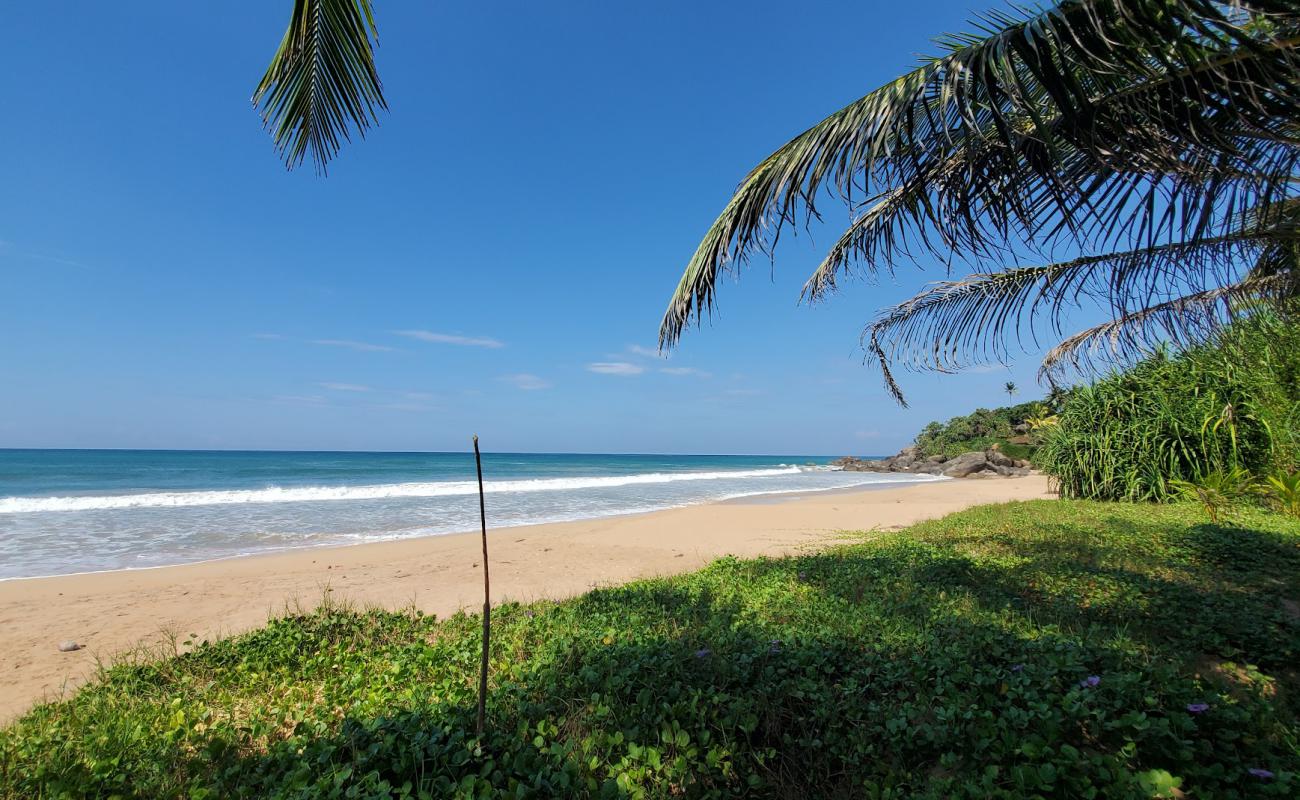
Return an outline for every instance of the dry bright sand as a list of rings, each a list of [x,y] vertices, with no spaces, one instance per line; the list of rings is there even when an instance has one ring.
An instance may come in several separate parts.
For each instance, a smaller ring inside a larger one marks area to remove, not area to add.
[[[480,537],[475,533],[291,552],[162,568],[0,582],[0,723],[14,718],[42,698],[55,697],[84,681],[99,660],[110,663],[125,650],[164,643],[168,634],[214,638],[257,627],[295,601],[314,607],[328,590],[335,599],[394,608],[412,605],[439,616],[481,604]],[[489,531],[493,601],[565,598],[598,586],[693,570],[721,556],[781,555],[829,544],[839,531],[893,529],[979,504],[1048,497],[1046,479],[1034,475],[1027,478],[943,481],[898,488],[788,496],[779,501],[717,503],[637,515]],[[63,640],[75,640],[85,648],[68,654],[57,650]]]

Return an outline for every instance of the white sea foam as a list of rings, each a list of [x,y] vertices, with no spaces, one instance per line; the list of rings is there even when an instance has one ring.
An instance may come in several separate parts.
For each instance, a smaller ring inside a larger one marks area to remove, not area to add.
[[[477,494],[477,483],[472,481],[454,481],[327,487],[270,487],[265,489],[131,494],[98,496],[28,497],[0,497],[0,514],[229,505],[462,496]],[[707,472],[647,473],[619,476],[607,476],[522,480],[488,481],[483,485],[486,493],[514,493],[547,492],[695,481],[765,478],[825,469],[784,466],[780,468]]]

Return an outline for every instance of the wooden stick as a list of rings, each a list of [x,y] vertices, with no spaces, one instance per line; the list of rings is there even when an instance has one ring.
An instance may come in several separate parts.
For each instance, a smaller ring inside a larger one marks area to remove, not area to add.
[[[478,436],[474,435],[473,440],[479,491],[484,583],[484,596],[482,632],[482,650],[480,670],[477,716],[477,734],[482,737],[485,727],[485,711],[489,661],[490,621],[490,591],[485,506],[481,459]]]

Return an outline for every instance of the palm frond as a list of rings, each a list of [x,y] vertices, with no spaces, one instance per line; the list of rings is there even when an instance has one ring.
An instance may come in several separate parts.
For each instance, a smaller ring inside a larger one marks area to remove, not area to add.
[[[295,0],[290,22],[279,47],[252,98],[288,169],[294,169],[310,154],[318,172],[323,173],[354,127],[360,136],[377,120],[377,110],[387,108],[375,63],[371,37],[378,38],[370,0]]]
[[[949,38],[946,53],[835,113],[773,153],[748,175],[696,250],[667,309],[660,331],[662,344],[673,345],[688,324],[713,308],[719,274],[738,268],[756,250],[771,250],[785,225],[817,216],[816,198],[825,191],[853,206],[855,195],[870,198],[867,207],[804,289],[813,298],[834,285],[834,276],[854,259],[873,269],[892,267],[900,241],[946,256],[988,257],[1012,238],[1035,242],[1065,235],[1076,245],[1125,244],[1134,248],[1221,235],[1224,220],[1287,196],[1300,154],[1295,125],[1300,94],[1296,47],[1300,42],[1300,1],[1268,0],[1228,3],[1205,0],[1068,0],[1044,11],[994,14],[977,36]]]
[[[1067,370],[1085,374],[1098,372],[1101,366],[1131,360],[1150,353],[1162,343],[1186,344],[1203,341],[1224,327],[1226,323],[1251,310],[1262,297],[1279,302],[1295,296],[1297,291],[1297,276],[1289,271],[1269,275],[1249,276],[1236,283],[1177,298],[1130,313],[1070,336],[1048,352],[1040,368],[1039,379],[1053,383]]]
[[[979,363],[1007,361],[1012,343],[1037,342],[1044,332],[1059,338],[1067,314],[1089,301],[1115,318],[1126,318],[1132,311],[1235,282],[1254,264],[1275,264],[1275,270],[1290,269],[1276,253],[1290,252],[1300,241],[1300,231],[1292,224],[1261,230],[1237,231],[1221,237],[1080,258],[1043,265],[973,274],[962,279],[935,283],[923,292],[883,312],[863,334],[889,362],[899,362],[911,368],[949,371]]]

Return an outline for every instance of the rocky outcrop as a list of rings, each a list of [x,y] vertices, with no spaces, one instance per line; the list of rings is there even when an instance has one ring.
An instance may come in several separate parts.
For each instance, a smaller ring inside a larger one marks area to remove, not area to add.
[[[837,466],[846,471],[865,471],[939,475],[956,478],[1014,477],[1030,474],[1031,470],[1029,461],[1011,458],[995,448],[985,451],[971,451],[952,458],[941,456],[924,457],[914,445],[892,457],[881,460],[865,460],[852,457],[844,457],[832,462],[832,466]]]

